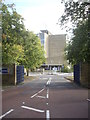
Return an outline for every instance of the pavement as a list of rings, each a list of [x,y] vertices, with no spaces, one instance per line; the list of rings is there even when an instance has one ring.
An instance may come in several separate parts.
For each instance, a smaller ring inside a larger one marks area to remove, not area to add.
[[[80,87],[75,84],[64,78],[65,76],[66,78],[67,74],[63,74],[55,75],[57,74],[52,75],[44,74],[37,74],[35,79],[29,81],[29,79],[28,77],[28,82],[25,82],[24,84],[9,88],[2,91],[2,114],[0,117],[1,118],[26,118],[32,119],[33,118],[40,119],[51,120],[55,118],[61,119],[70,118],[71,120],[76,118],[83,119],[81,118],[88,119],[89,114],[88,113],[88,104],[90,103],[90,99],[88,97],[88,89]]]

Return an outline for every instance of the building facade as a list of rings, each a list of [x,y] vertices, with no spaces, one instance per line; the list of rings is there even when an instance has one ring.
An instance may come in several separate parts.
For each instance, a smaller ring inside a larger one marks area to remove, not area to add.
[[[42,66],[46,66],[50,69],[53,69],[55,67],[58,69],[56,70],[60,70],[60,67],[67,64],[65,58],[64,51],[66,44],[66,35],[64,34],[57,35],[53,35],[49,32],[47,31],[49,30],[42,30],[40,34],[39,33],[40,40],[41,38],[41,43],[44,47],[46,60],[46,64]]]

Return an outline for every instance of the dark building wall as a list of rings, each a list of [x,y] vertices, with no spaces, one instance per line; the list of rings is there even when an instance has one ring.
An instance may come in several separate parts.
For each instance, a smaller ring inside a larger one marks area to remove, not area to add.
[[[90,88],[90,64],[86,63],[82,64],[81,65],[81,71],[80,75],[81,73],[80,77],[80,81],[81,85],[85,86],[89,88]]]
[[[2,84],[6,85],[4,84],[8,85],[12,85],[10,84],[15,85],[16,85],[16,65],[14,64],[12,65],[3,65],[2,68]]]

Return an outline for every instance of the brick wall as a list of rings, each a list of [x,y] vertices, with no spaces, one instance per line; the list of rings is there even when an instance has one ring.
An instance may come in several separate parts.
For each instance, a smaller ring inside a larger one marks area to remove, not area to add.
[[[16,85],[16,65],[14,64],[12,65],[4,65],[2,66],[3,70],[4,68],[8,70],[8,73],[3,73],[2,76],[2,84],[5,85]]]
[[[86,87],[90,88],[90,64],[86,63],[82,64],[81,65],[81,70],[80,77],[80,81],[81,85],[85,86]]]

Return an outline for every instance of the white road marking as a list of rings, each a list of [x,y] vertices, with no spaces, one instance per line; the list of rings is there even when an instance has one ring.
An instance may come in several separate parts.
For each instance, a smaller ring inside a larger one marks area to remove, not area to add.
[[[49,79],[51,80],[53,78],[50,77]]]
[[[46,84],[47,85],[49,85],[51,82],[52,77],[51,79],[50,77]]]
[[[70,80],[66,80],[68,82],[72,82]]]
[[[1,119],[7,115],[14,111],[14,109],[12,109],[10,110],[1,116],[0,115],[0,119]]]
[[[49,95],[47,93],[47,98],[49,98]]]
[[[48,110],[46,110],[46,119],[49,120],[50,120],[50,111]]]
[[[44,98],[45,99],[47,97],[43,96],[37,96],[35,97]]]
[[[35,97],[38,93],[37,93],[32,96],[31,97],[31,98]]]
[[[45,80],[49,78],[43,78]]]
[[[49,89],[47,89],[47,97],[45,98],[49,98]]]
[[[41,110],[29,107],[25,106],[21,106],[21,107],[26,109],[31,110],[38,112],[46,112],[43,110]]]
[[[49,80],[49,85],[51,82],[51,80]]]
[[[42,92],[45,88],[43,88],[43,89],[31,96],[31,98],[35,97],[36,95]]]
[[[49,89],[47,89],[47,93],[49,93]]]
[[[2,93],[4,90],[1,90]]]
[[[49,83],[49,81],[47,81],[46,85],[50,84]]]
[[[44,88],[37,93],[40,93],[46,88]]]
[[[25,102],[22,103],[25,104]]]
[[[88,99],[86,100],[90,102],[90,99]]]
[[[45,104],[48,105],[48,103]]]

